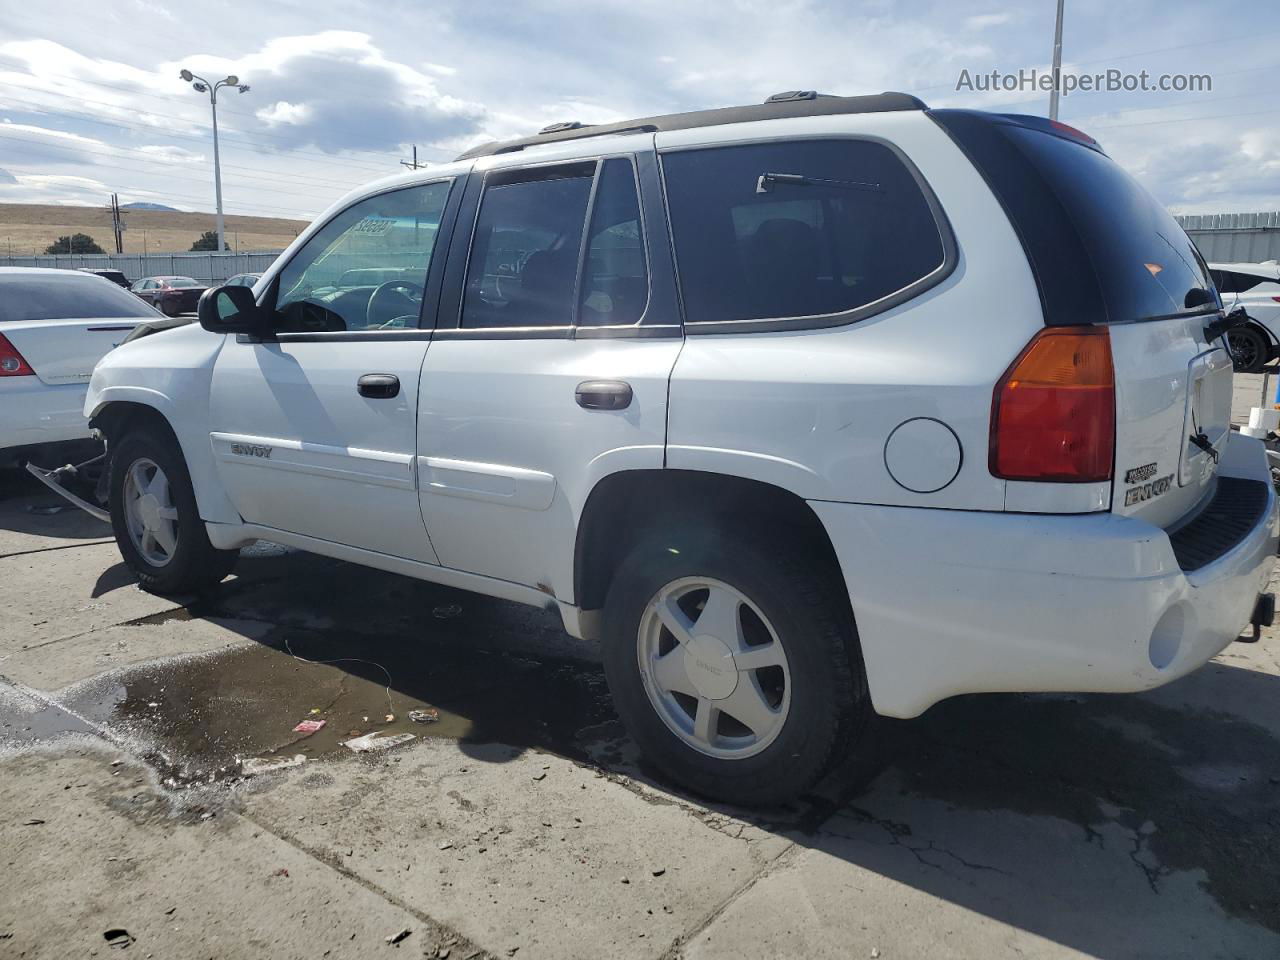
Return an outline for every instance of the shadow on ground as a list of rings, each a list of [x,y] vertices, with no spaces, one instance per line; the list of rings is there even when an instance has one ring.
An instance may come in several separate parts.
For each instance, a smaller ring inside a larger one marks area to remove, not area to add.
[[[1230,713],[1182,708],[1139,696],[990,695],[958,698],[939,705],[917,721],[880,723],[881,764],[849,763],[804,800],[787,809],[756,813],[724,811],[787,835],[802,845],[977,913],[1098,957],[1172,956],[1156,944],[1201,942],[1213,956],[1220,926],[1266,938],[1280,929],[1280,745],[1273,732]],[[137,621],[142,626],[208,618],[257,641],[225,653],[127,669],[68,691],[77,713],[153,745],[160,756],[192,780],[219,776],[238,756],[348,755],[342,740],[372,732],[452,738],[466,754],[494,763],[536,747],[634,777],[647,789],[685,803],[638,762],[612,711],[594,647],[565,636],[557,615],[262,544],[243,557],[236,578],[178,610]],[[1222,705],[1280,696],[1280,677],[1215,663],[1194,680]],[[292,729],[304,719],[325,719],[322,731],[305,737]],[[440,719],[426,725],[409,720],[409,711],[435,709]],[[108,569],[98,587],[120,583],[122,574]],[[476,749],[490,742],[516,746],[516,752]]]

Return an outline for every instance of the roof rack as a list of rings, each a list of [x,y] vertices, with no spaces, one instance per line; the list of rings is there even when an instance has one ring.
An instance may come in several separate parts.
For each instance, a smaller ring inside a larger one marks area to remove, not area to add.
[[[928,108],[920,99],[908,94],[895,92],[849,97],[820,94],[814,91],[787,91],[769,97],[764,103],[665,115],[605,124],[589,125],[574,121],[552,124],[531,137],[479,145],[459,155],[458,160],[515,152],[542,144],[624,133],[667,131],[770,119],[810,116],[924,110]]]

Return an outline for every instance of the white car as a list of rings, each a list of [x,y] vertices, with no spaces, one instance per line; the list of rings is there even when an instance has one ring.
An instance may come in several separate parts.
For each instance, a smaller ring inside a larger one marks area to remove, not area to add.
[[[1244,372],[1257,372],[1270,360],[1280,354],[1280,263],[1272,260],[1259,263],[1211,263],[1210,270],[1226,310],[1243,308],[1251,322],[1232,329],[1228,335],[1237,370]]]
[[[11,466],[30,458],[37,461],[63,456],[76,440],[89,445],[91,434],[82,409],[93,366],[141,322],[159,318],[157,312],[108,279],[76,270],[0,267],[0,466]]]
[[[1261,443],[1229,432],[1232,376],[1219,300],[1194,246],[1168,213],[1082,133],[1041,119],[928,108],[902,93],[838,99],[795,92],[762,104],[591,127],[561,124],[533,137],[476,149],[451,163],[377,182],[343,198],[298,238],[253,288],[218,287],[200,301],[200,323],[127,343],[98,364],[84,409],[110,445],[110,509],[121,554],[148,588],[166,593],[205,589],[231,571],[239,547],[259,539],[558,611],[572,636],[599,639],[617,709],[637,743],[668,776],[703,795],[758,804],[796,797],[847,751],[866,749],[872,715],[911,718],[950,695],[994,691],[1139,691],[1188,674],[1272,612],[1265,590],[1278,542],[1276,500]],[[351,269],[378,281],[342,284]]]

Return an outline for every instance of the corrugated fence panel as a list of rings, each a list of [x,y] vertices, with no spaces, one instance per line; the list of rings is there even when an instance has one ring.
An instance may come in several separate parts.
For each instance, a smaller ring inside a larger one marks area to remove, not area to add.
[[[1255,263],[1280,258],[1280,212],[1267,212],[1189,215],[1176,218],[1196,243],[1206,260],[1221,263]]]
[[[191,277],[203,283],[215,283],[240,273],[259,273],[265,271],[283,251],[259,251],[235,253],[210,252],[149,254],[107,254],[16,256],[12,257],[0,256],[0,266],[42,267],[72,269],[84,267],[99,269],[119,269],[131,282],[149,276],[171,275]]]

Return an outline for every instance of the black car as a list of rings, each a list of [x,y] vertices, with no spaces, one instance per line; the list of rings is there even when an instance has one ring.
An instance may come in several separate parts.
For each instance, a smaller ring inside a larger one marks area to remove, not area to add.
[[[94,274],[102,277],[124,288],[129,288],[130,283],[124,273],[121,270],[80,267],[78,271]]]

